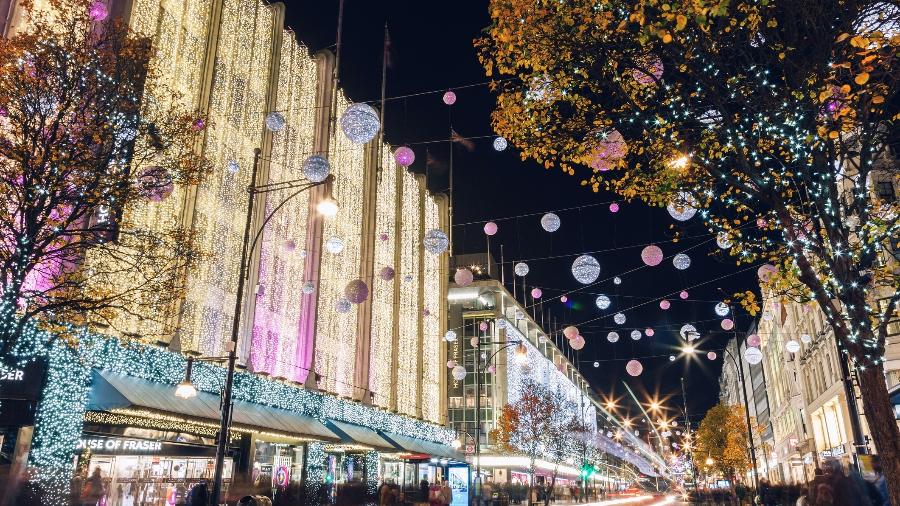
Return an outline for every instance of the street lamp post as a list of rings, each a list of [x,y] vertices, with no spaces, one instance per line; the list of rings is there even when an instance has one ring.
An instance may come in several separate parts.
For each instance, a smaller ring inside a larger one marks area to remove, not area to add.
[[[315,187],[329,183],[333,180],[333,176],[329,176],[322,182],[313,182],[303,179],[274,183],[257,186],[257,179],[261,150],[257,147],[254,151],[254,161],[249,185],[247,189],[248,199],[239,270],[238,284],[236,294],[230,341],[227,346],[228,355],[224,357],[213,357],[196,359],[206,361],[227,361],[226,375],[220,403],[221,417],[217,440],[216,456],[212,491],[210,495],[210,505],[218,506],[221,495],[223,482],[224,466],[232,414],[234,376],[237,359],[237,347],[239,336],[240,319],[248,267],[248,259],[259,239],[265,226],[277,211],[290,200],[298,195]],[[296,191],[287,197],[264,219],[252,241],[250,236],[253,220],[255,199],[256,195],[284,189],[295,189]],[[191,383],[190,378],[193,360],[189,359],[186,369],[185,380],[178,385],[175,392],[179,397],[186,398],[196,395],[196,390]],[[333,213],[334,203],[329,201],[330,206],[320,207],[320,212],[327,214]]]
[[[474,364],[475,384],[475,395],[476,399],[475,406],[475,435],[474,439],[475,453],[475,469],[474,492],[475,497],[480,501],[481,490],[480,483],[480,438],[481,434],[480,391],[481,376],[485,371],[487,366],[499,352],[513,346],[517,346],[516,354],[518,360],[523,360],[527,358],[527,350],[521,340],[516,340],[504,342],[495,342],[481,343],[480,336],[476,336],[477,344],[475,348]],[[503,345],[485,359],[484,364],[480,364],[480,350],[482,345]]]

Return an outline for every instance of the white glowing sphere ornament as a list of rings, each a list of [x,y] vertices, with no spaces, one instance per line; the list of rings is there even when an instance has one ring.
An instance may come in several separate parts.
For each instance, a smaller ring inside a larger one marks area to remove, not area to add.
[[[343,240],[335,236],[333,236],[326,240],[325,244],[325,248],[329,253],[334,254],[340,254],[344,248],[344,244]]]
[[[609,297],[602,294],[597,296],[595,303],[598,308],[602,310],[606,309],[611,306],[611,301]]]
[[[613,332],[609,332],[607,336],[607,340],[611,343],[616,343],[620,338],[619,334],[617,332],[611,331]]]
[[[748,363],[752,365],[756,365],[760,363],[763,359],[763,355],[761,351],[757,348],[753,347],[745,348],[744,354],[744,358]]]
[[[517,276],[522,277],[526,276],[530,271],[529,265],[523,262],[519,262],[514,265],[514,272]]]
[[[599,276],[600,272],[600,266],[598,261],[593,256],[587,255],[581,255],[573,262],[571,270],[573,275],[577,281],[583,284],[589,284],[595,282]]]
[[[339,313],[348,313],[352,308],[352,304],[346,297],[340,297],[335,304],[335,310]]]
[[[460,365],[456,365],[451,371],[452,376],[455,380],[460,381],[466,377],[467,373],[466,368]]]
[[[279,132],[283,130],[286,124],[284,116],[279,112],[275,111],[268,114],[265,119],[265,124],[268,129],[273,132]]]
[[[457,341],[458,337],[457,333],[453,330],[449,330],[445,333],[444,337],[445,341],[449,342],[453,342]]]
[[[677,253],[672,261],[675,268],[679,270],[685,270],[690,267],[691,261],[690,257],[686,254],[682,253]]]
[[[496,151],[500,152],[505,150],[508,146],[508,142],[503,136],[499,136],[494,139],[493,143],[493,147]]]
[[[795,340],[790,340],[785,343],[785,348],[787,351],[791,353],[795,353],[799,352],[801,347],[799,343]]]
[[[694,206],[696,205],[696,201],[690,193],[680,191],[676,199],[667,205],[667,210],[671,217],[679,221],[686,221],[690,219],[696,214],[697,210]]]
[[[616,313],[613,318],[615,323],[621,325],[625,323],[626,321],[626,316],[622,313]]]
[[[718,302],[715,306],[714,310],[716,315],[723,317],[727,315],[730,310],[728,305],[723,302]]]
[[[442,230],[436,229],[432,229],[427,231],[424,237],[423,242],[426,251],[432,254],[439,254],[447,250],[449,246],[449,240],[446,234]]]
[[[631,331],[630,336],[633,340],[640,340],[642,337],[642,332],[636,329]]]
[[[340,125],[341,129],[347,138],[352,142],[358,144],[364,144],[372,140],[377,134],[381,128],[379,116],[376,110],[369,105],[364,103],[356,103],[351,105],[345,110],[340,119]]]
[[[330,165],[327,159],[321,155],[313,155],[306,158],[303,163],[302,168],[303,175],[311,182],[318,183],[325,181],[330,173]]]
[[[540,221],[542,228],[546,231],[551,233],[556,231],[560,228],[561,222],[559,216],[553,213],[547,213],[542,216]]]

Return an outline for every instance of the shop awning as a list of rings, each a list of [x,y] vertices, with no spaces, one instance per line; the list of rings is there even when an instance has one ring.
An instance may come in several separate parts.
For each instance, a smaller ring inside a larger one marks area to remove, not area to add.
[[[182,399],[174,396],[174,387],[104,371],[94,371],[87,409],[94,411],[107,411],[124,408],[141,408],[212,420],[220,420],[219,396],[203,392],[190,399]],[[272,407],[241,401],[234,401],[233,419],[234,423],[266,430],[273,430],[297,436],[332,441],[339,441],[340,437],[315,418]]]
[[[345,422],[330,420],[326,420],[327,427],[340,436],[343,443],[348,444],[356,444],[371,447],[378,450],[395,452],[397,448],[392,443],[385,439],[374,430],[366,427]]]
[[[425,454],[433,457],[444,458],[460,461],[464,461],[464,455],[458,452],[451,447],[447,445],[415,438],[408,437],[390,432],[384,432],[385,437],[395,444],[396,447],[402,451],[418,454]]]

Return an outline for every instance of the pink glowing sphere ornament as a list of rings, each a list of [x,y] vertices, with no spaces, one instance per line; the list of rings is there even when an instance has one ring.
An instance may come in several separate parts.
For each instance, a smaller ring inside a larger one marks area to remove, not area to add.
[[[457,97],[455,93],[455,92],[447,90],[444,94],[442,98],[443,101],[447,106],[455,104]]]
[[[626,371],[630,376],[635,377],[639,376],[643,370],[643,366],[639,361],[635,360],[630,360],[626,365]]]
[[[568,299],[567,296],[564,295],[560,297],[560,302],[565,303],[569,300]]]
[[[191,126],[193,130],[198,131],[202,130],[205,128],[206,124],[205,120],[201,118],[198,118],[193,121]]]
[[[423,316],[427,317],[431,315],[431,312],[429,308],[425,308],[423,311]]]
[[[645,333],[648,337],[652,337],[655,333],[654,329],[652,328],[647,328],[645,329]]]
[[[395,271],[391,266],[386,266],[381,269],[379,273],[379,277],[384,281],[392,281],[395,276]]]
[[[406,146],[400,146],[394,153],[394,157],[397,164],[404,167],[407,167],[413,164],[415,160],[415,154],[412,149]]]
[[[542,290],[539,288],[533,288],[531,291],[531,295],[533,299],[540,299],[542,295]]]
[[[679,296],[682,300],[686,300],[689,296],[689,295],[688,291],[684,290],[680,292]]]
[[[642,85],[646,85],[653,84],[662,77],[664,68],[661,59],[654,55],[643,57],[639,63],[639,68],[632,69],[632,75],[635,80]]]
[[[464,287],[469,285],[473,282],[474,278],[473,273],[469,269],[465,268],[461,268],[456,271],[454,276],[454,280],[457,285]]]
[[[379,240],[383,242],[388,240],[389,237],[387,233],[383,232],[379,234]]]
[[[710,361],[716,360],[717,356],[717,355],[715,352],[711,351],[707,353],[707,356],[708,360],[712,360]]]
[[[617,203],[614,202],[609,205],[609,211],[612,213],[616,213],[619,211],[620,207],[618,203]]]
[[[173,178],[167,169],[159,166],[150,166],[143,170],[137,179],[137,187],[140,194],[149,200],[155,202],[160,202],[173,193],[174,187]]]
[[[575,350],[581,350],[585,345],[585,339],[580,335],[578,335],[569,341],[570,346]]]
[[[611,170],[616,167],[617,162],[625,157],[628,151],[627,144],[621,134],[618,130],[613,129],[607,132],[595,133],[595,139],[591,141],[593,145],[588,156],[588,165],[593,169],[599,171],[606,171]]]
[[[478,337],[474,337],[470,338],[470,345],[473,347],[477,347],[479,343],[479,341]]]
[[[660,301],[659,305],[661,309],[665,310],[669,309],[671,304],[670,303],[668,300],[663,300],[661,301]]]
[[[756,334],[751,334],[747,339],[747,345],[753,347],[759,347],[761,344],[761,338]]]
[[[488,325],[486,321],[485,323],[484,321],[479,323],[479,330],[481,331],[485,331],[488,329]]]
[[[288,240],[283,243],[283,247],[285,251],[290,252],[292,252],[296,250],[296,244],[293,240]]]
[[[488,373],[492,374],[496,373],[496,366],[492,364],[492,365],[489,366],[487,370]]]
[[[88,12],[89,17],[92,21],[99,22],[107,19],[108,15],[108,9],[105,3],[101,0],[97,0],[90,5]]]
[[[455,360],[449,360],[446,365],[450,369],[456,367],[457,363]]]
[[[662,250],[658,246],[654,245],[649,245],[642,249],[641,256],[642,260],[646,265],[651,266],[655,266],[659,265],[662,261],[664,256]]]
[[[484,233],[489,236],[491,236],[495,235],[498,231],[498,226],[495,222],[491,221],[488,221],[484,226]]]
[[[723,330],[729,330],[733,329],[734,325],[734,324],[733,320],[729,319],[726,318],[721,321],[721,326]]]
[[[778,270],[774,265],[770,264],[764,264],[758,268],[757,273],[760,280],[764,282],[768,281]]]
[[[354,304],[359,304],[363,302],[368,298],[369,292],[367,284],[362,279],[357,279],[349,282],[344,289],[344,294],[347,300]]]
[[[573,326],[567,326],[563,331],[564,336],[568,339],[572,339],[579,335],[579,331],[577,327]]]

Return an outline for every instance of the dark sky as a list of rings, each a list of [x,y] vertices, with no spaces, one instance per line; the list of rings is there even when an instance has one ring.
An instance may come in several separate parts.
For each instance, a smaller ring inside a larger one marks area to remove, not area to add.
[[[492,240],[493,255],[499,259],[499,244],[503,244],[509,283],[513,260],[528,259],[531,271],[525,282],[543,288],[545,318],[555,318],[559,324],[577,324],[588,343],[580,353],[581,370],[602,396],[626,397],[622,381],[626,379],[639,397],[656,394],[668,399],[672,417],[682,408],[679,377],[685,376],[690,412],[694,421],[718,400],[717,378],[723,358],[669,361],[668,357],[679,344],[677,330],[685,323],[693,323],[704,336],[702,350],[723,348],[726,338],[713,309],[715,302],[738,290],[755,289],[755,270],[741,272],[718,252],[714,242],[697,217],[686,223],[675,222],[663,209],[651,209],[640,203],[622,203],[620,212],[611,214],[607,203],[616,199],[610,194],[590,192],[579,185],[580,178],[521,161],[514,147],[497,154],[489,138],[476,140],[473,152],[458,144],[454,147],[454,248],[459,253],[484,251],[483,222],[494,219],[501,230]],[[461,136],[476,137],[491,135],[490,114],[495,104],[472,43],[490,23],[486,0],[464,0],[450,3],[415,0],[346,0],[340,83],[351,100],[373,102],[380,98],[383,27],[388,23],[394,61],[388,75],[385,136],[394,145],[409,144],[418,155],[413,170],[425,172],[426,149],[435,161],[428,168],[430,190],[446,190],[450,143],[427,142],[448,139],[451,125]],[[335,47],[338,0],[286,0],[288,24],[312,51]],[[594,251],[602,267],[601,283],[569,296],[569,306],[560,303],[558,296],[580,287],[570,273],[571,262],[581,253]],[[678,272],[668,259],[658,266],[624,274],[643,265],[639,254],[644,245],[656,241],[668,257],[689,247],[692,264],[688,270]],[[550,235],[539,226],[541,212],[555,210],[563,222],[559,231]],[[687,302],[672,296],[670,310],[661,311],[656,299],[705,282],[690,291]],[[623,371],[626,360],[640,357],[645,369],[640,378],[632,378]],[[597,293],[607,293],[614,301],[609,310],[601,311],[593,304]],[[634,328],[654,327],[656,335],[633,341],[628,335]],[[450,109],[440,100],[445,89],[454,89],[459,99]],[[641,307],[625,311],[627,322],[620,326],[611,321],[614,313],[643,303]],[[739,311],[737,329],[747,329],[752,319]],[[608,330],[617,330],[622,337],[616,345],[606,342]],[[669,242],[676,230],[676,226],[687,239],[676,244]],[[611,277],[620,275],[624,283],[615,287]]]

